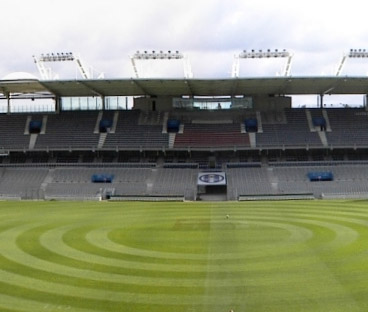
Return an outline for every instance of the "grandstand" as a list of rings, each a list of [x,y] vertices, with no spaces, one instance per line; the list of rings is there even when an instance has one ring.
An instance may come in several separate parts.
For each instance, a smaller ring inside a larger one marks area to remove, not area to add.
[[[4,113],[0,115],[0,197],[14,199],[97,199],[194,200],[239,200],[263,198],[318,198],[345,197],[364,198],[368,196],[368,111],[365,106],[368,77],[300,77],[201,79],[143,79],[138,77],[133,79],[38,80],[32,78],[0,81],[0,104]],[[365,97],[362,105],[351,108],[326,108],[322,102],[316,108],[293,108],[293,95],[319,95],[322,100],[325,94],[345,95],[360,94]],[[13,106],[19,101],[33,104],[35,109],[16,112]],[[225,187],[217,185],[215,176],[225,176]],[[126,97],[133,97],[132,107],[121,105]],[[210,178],[200,183],[198,176],[205,172]],[[46,100],[52,105],[45,109],[39,107]]]

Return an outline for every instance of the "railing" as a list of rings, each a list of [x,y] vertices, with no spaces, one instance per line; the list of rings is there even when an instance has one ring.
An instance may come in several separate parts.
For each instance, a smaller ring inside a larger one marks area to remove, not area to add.
[[[300,194],[272,194],[252,195],[239,195],[238,200],[241,201],[246,201],[267,200],[310,200],[315,199],[314,195],[311,193],[304,193]]]
[[[139,195],[112,195],[109,200],[112,201],[183,201],[185,200],[184,196],[163,195],[149,195],[145,196]]]
[[[65,167],[63,168],[69,167],[92,168],[141,168],[153,168],[157,167],[157,163],[51,163],[45,162],[47,163],[11,163],[7,164],[3,163],[0,163],[0,167],[9,168],[52,168]]]

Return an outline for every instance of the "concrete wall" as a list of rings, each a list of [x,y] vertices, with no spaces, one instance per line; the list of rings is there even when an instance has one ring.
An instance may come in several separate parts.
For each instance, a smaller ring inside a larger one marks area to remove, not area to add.
[[[134,101],[134,108],[137,109],[152,111],[154,110],[159,111],[169,111],[173,109],[172,104],[172,97],[143,97],[135,98]]]
[[[283,96],[276,96],[260,95],[258,96],[253,96],[253,106],[254,110],[261,111],[280,111],[286,108],[291,108],[292,103],[292,99],[291,97]]]

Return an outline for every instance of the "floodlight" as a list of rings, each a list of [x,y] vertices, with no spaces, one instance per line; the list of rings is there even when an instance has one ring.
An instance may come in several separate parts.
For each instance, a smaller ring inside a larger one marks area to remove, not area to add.
[[[149,53],[145,50],[143,54],[138,50],[134,55],[130,57],[131,61],[135,74],[137,78],[139,77],[138,72],[138,70],[135,61],[138,60],[176,60],[183,59],[184,65],[184,74],[185,78],[191,78],[192,76],[191,67],[186,56],[185,56],[177,50],[173,51],[169,50],[165,52],[161,50],[159,52],[155,50],[153,50]]]
[[[44,63],[49,62],[75,61],[78,68],[83,78],[88,79],[92,78],[94,69],[90,66],[83,62],[79,55],[75,55],[71,52],[58,52],[54,53],[41,54],[38,58],[34,56],[33,57],[41,75],[42,79],[47,80],[54,79],[51,72],[51,68],[46,68]],[[103,77],[103,73],[100,73],[99,77]]]
[[[350,49],[350,53],[348,55],[349,58],[366,58],[368,57],[368,53],[367,53],[366,49]]]
[[[132,57],[132,59],[176,59],[180,59],[184,58],[184,55],[178,51],[175,51],[174,55],[171,50],[164,52],[162,50],[159,52],[155,50],[153,50],[150,54],[148,51],[144,51],[144,53],[140,53],[138,50]]]
[[[41,55],[38,60],[42,62],[51,62],[68,61],[72,61],[74,60],[74,56],[73,53],[66,53],[60,52],[62,53],[53,53],[41,54]]]
[[[337,71],[336,76],[339,76],[345,63],[347,58],[368,58],[368,51],[367,53],[366,49],[353,49],[351,48],[347,54],[344,54],[339,64]]]
[[[287,63],[284,70],[285,76],[288,76],[290,73],[291,60],[293,55],[290,53],[285,49],[281,50],[280,52],[277,48],[273,51],[269,48],[265,50],[259,49],[260,50],[251,49],[249,53],[245,48],[240,54],[234,56],[234,59],[232,73],[232,77],[239,77],[239,69],[240,65],[239,63],[240,59],[252,59],[259,58],[257,59],[268,58],[287,58]]]
[[[251,51],[252,52],[247,52],[247,50],[242,50],[244,51],[239,54],[239,58],[252,58],[275,57],[273,58],[280,57],[289,57],[292,55],[285,49],[282,50],[284,51],[280,51],[277,49],[274,50],[276,51],[271,51],[271,49],[266,49],[268,50],[264,51],[261,49],[257,51],[256,52],[253,48]]]

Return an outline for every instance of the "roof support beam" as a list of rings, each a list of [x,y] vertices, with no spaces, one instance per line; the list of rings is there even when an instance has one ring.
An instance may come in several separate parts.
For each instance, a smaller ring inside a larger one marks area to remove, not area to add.
[[[142,95],[153,95],[155,94],[151,94],[143,87],[142,86],[136,79],[132,79],[131,82],[132,83],[137,86],[142,93]]]
[[[333,86],[323,92],[322,94],[327,94],[331,93],[331,90],[332,92],[335,88],[335,86]]]
[[[189,80],[184,80],[184,82],[186,85],[189,92],[189,94],[187,95],[193,96],[193,92],[191,84],[191,81]]]
[[[44,84],[42,80],[41,80],[39,81],[38,81],[43,87],[56,97],[61,97],[61,93],[60,95],[59,93],[48,86]]]
[[[85,86],[94,93],[95,93],[96,96],[105,97],[105,93],[104,95],[103,92],[99,91],[95,88],[91,87],[88,83],[89,82],[83,81],[81,79],[80,83]]]

